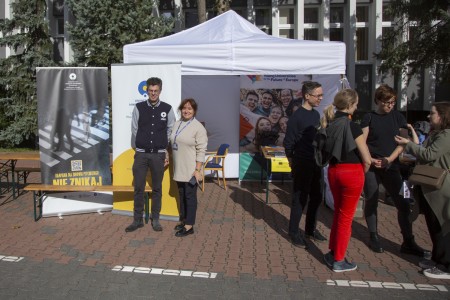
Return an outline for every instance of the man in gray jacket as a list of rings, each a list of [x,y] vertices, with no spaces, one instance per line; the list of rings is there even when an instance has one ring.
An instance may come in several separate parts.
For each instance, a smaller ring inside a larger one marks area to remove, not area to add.
[[[161,101],[159,97],[162,89],[162,82],[160,78],[152,77],[147,80],[147,88],[148,100],[136,104],[132,116],[132,146],[135,150],[133,169],[134,185],[134,222],[125,229],[126,232],[132,232],[139,228],[143,227],[144,193],[148,168],[152,176],[152,197],[151,212],[152,226],[155,231],[163,231],[159,219],[161,209],[162,187],[162,182],[165,168],[169,163],[169,159],[167,149],[169,139],[175,119],[175,115],[171,105]]]

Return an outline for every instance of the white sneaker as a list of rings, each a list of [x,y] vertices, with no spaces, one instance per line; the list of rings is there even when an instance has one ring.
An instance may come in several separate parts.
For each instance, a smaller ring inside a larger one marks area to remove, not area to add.
[[[430,260],[423,260],[419,262],[419,267],[425,270],[426,269],[430,269],[435,267],[436,265],[436,263],[434,261]]]
[[[450,279],[450,273],[445,272],[441,270],[436,267],[432,267],[434,268],[424,270],[423,273],[426,277],[438,279]]]

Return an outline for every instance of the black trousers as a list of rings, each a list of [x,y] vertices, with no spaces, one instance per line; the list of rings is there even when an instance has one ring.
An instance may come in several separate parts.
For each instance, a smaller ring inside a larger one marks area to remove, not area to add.
[[[293,159],[293,164],[292,168],[294,181],[293,186],[292,202],[290,214],[289,227],[289,235],[297,235],[299,232],[299,226],[302,214],[307,204],[308,206],[305,223],[305,234],[313,234],[316,227],[318,209],[323,199],[322,186],[322,169],[315,164],[314,159],[309,160],[301,159]]]
[[[450,232],[446,233],[446,234],[442,232],[441,226],[435,214],[431,208],[428,202],[425,198],[419,185],[413,187],[419,190],[414,194],[419,196],[420,211],[424,214],[427,226],[429,232],[433,247],[432,248],[432,260],[437,263],[443,265],[447,268],[447,272],[450,272]]]
[[[150,169],[152,183],[151,216],[153,220],[158,220],[160,216],[162,192],[162,182],[164,174],[164,167],[165,153],[144,153],[136,152],[134,158],[133,170],[134,182],[134,219],[137,220],[142,219],[144,207],[144,196],[147,173]]]
[[[187,225],[194,225],[196,220],[197,203],[197,184],[193,185],[187,182],[177,182],[180,200],[180,221],[184,222]]]
[[[392,198],[397,210],[397,216],[402,235],[404,240],[413,237],[412,228],[412,224],[409,217],[410,211],[409,201],[405,200],[403,196],[398,194],[402,187],[403,181],[398,163],[392,163],[388,169],[380,169],[372,167],[370,169],[365,175],[364,191],[365,199],[365,203],[364,212],[369,232],[377,232],[377,213],[379,194],[379,184],[381,183]]]

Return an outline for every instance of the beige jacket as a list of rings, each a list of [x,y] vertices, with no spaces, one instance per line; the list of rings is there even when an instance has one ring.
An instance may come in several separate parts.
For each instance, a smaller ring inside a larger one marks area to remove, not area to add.
[[[196,162],[204,162],[208,141],[206,129],[204,127],[197,119],[193,119],[190,123],[179,120],[174,124],[170,138],[170,142],[172,146],[173,162],[173,167],[174,173],[173,180],[181,182],[188,182],[192,177],[196,167]],[[173,149],[175,140],[177,145],[177,150]]]

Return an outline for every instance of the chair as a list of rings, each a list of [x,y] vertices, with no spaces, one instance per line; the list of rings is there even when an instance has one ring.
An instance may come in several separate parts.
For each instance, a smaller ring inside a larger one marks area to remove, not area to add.
[[[216,152],[206,152],[207,156],[205,163],[203,165],[203,174],[202,191],[204,191],[205,171],[212,171],[217,174],[217,178],[220,187],[220,180],[218,171],[222,171],[222,178],[224,185],[225,190],[227,190],[226,184],[225,173],[224,175],[225,169],[225,159],[228,153],[229,145],[227,144],[221,144]]]

